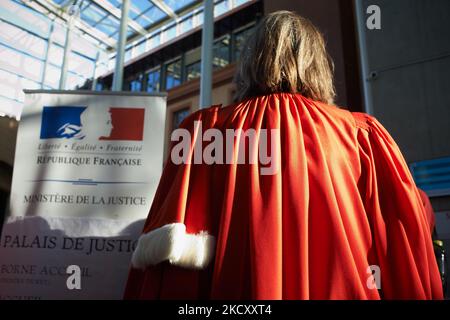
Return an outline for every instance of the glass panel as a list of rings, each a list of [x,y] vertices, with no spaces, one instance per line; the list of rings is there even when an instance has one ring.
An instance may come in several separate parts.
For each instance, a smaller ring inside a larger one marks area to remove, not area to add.
[[[215,4],[214,11],[214,15],[215,17],[219,16],[224,13],[228,11],[229,7],[228,0],[226,0]]]
[[[213,64],[214,68],[220,68],[225,66],[229,64],[230,56],[230,36],[225,37],[214,44],[213,53]]]
[[[145,28],[146,28],[151,24],[161,20],[162,18],[166,17],[166,14],[158,8],[156,7],[152,7],[152,8],[139,17],[136,21],[138,23]]]
[[[174,112],[173,115],[173,119],[172,128],[173,130],[178,128],[183,121],[184,119],[188,117],[190,113],[190,109],[189,108],[185,108]]]
[[[130,81],[129,84],[128,88],[130,91],[134,91],[134,92],[138,91],[142,91],[142,84],[143,76],[141,73],[138,77]]]
[[[42,61],[30,56],[28,56],[15,50],[11,49],[0,44],[0,69],[2,69],[10,72],[39,82],[41,79],[43,65],[43,61]]]
[[[144,53],[146,49],[146,41],[144,41],[140,43],[135,46],[134,51],[134,56],[138,56]]]
[[[97,77],[102,76],[106,73],[108,72],[108,66],[104,63],[99,63],[98,65],[97,63],[96,74]]]
[[[61,69],[50,65],[48,65],[46,70],[45,79],[45,85],[49,86],[53,88],[58,88],[60,79]]]
[[[251,0],[235,0],[234,7],[240,6],[240,5],[245,3]]]
[[[149,92],[156,92],[160,91],[160,69],[158,68],[147,73],[147,84],[146,91]]]
[[[63,61],[63,56],[64,52],[63,48],[55,44],[53,44],[50,46],[48,59],[49,63],[53,64],[57,66],[61,66]]]
[[[85,83],[85,79],[77,75],[70,72],[67,73],[66,88],[64,89],[68,90],[75,89],[80,87]]]
[[[201,60],[201,47],[198,47],[185,53],[185,65],[189,65],[198,61]]]
[[[108,68],[109,70],[113,70],[115,67],[115,57],[111,58],[110,58],[108,62]]]
[[[162,34],[158,33],[157,34],[151,37],[148,41],[150,41],[149,48],[150,49],[154,48],[160,45],[161,41],[161,35]]]
[[[186,66],[186,80],[191,80],[200,77],[201,71],[201,62],[199,61],[196,62]]]
[[[134,19],[141,14],[146,11],[152,6],[150,1],[148,0],[131,0],[130,10],[129,14],[131,19]]]
[[[253,26],[238,32],[235,36],[234,55],[234,60],[238,60],[239,59],[242,48],[247,38],[251,33],[253,29]]]
[[[96,24],[96,28],[105,33],[108,35],[111,35],[118,32],[120,25],[119,20],[110,16],[105,19],[101,21],[97,26]]]
[[[131,48],[125,50],[124,61],[126,62],[131,59]]]
[[[23,56],[22,65],[23,70],[26,70],[26,72],[31,79],[38,81],[42,80],[41,79],[43,67],[43,62],[31,57]]]
[[[66,32],[66,27],[63,26],[57,23],[55,23],[53,32],[52,37],[53,42],[55,42],[61,45],[62,46],[64,46],[65,42]]]
[[[19,77],[18,76],[2,70],[0,68],[0,96],[15,100],[18,100],[18,95],[16,87],[17,87],[17,82],[19,81]]]
[[[8,45],[17,49],[28,53],[32,55],[41,59],[44,59],[46,50],[46,41],[27,32],[8,23],[0,22],[0,41]]]
[[[80,14],[81,19],[87,23],[88,24],[92,26],[96,25],[100,20],[104,19],[107,15],[104,11],[94,4],[92,2],[91,4],[83,9]]]
[[[183,33],[189,31],[193,28],[193,18],[192,16],[182,21],[180,25],[180,32]]]
[[[77,52],[94,60],[96,59],[97,54],[99,50],[91,43],[84,38],[80,37],[76,36],[78,37],[74,37],[74,46],[72,46],[72,50]]]
[[[181,60],[178,60],[166,65],[165,89],[167,90],[172,88],[180,84],[181,84]]]
[[[195,19],[197,20],[195,24],[195,26],[198,26],[203,24],[203,12],[200,12],[195,15]]]
[[[167,5],[174,11],[176,11],[185,7],[193,3],[195,1],[191,0],[163,0],[163,2]]]
[[[87,59],[74,52],[71,52],[69,56],[68,63],[68,69],[69,71],[74,73],[75,74],[80,75],[86,78],[92,77],[94,69],[94,65],[93,61]]]
[[[108,0],[108,2],[109,2],[114,6],[118,8],[122,7],[121,6],[122,0]]]
[[[164,31],[164,40],[167,41],[168,41],[176,37],[176,25],[173,26],[169,28]]]
[[[34,10],[27,7],[27,6],[23,5],[18,1],[6,1],[2,0],[0,3],[0,8],[5,9],[5,14],[12,15],[12,16],[16,15],[22,20],[36,28],[34,31],[37,33],[41,33],[45,35],[49,33],[48,32],[50,27],[50,19],[38,13]]]
[[[99,83],[96,83],[95,87],[95,91],[102,91],[104,88],[103,84],[98,82]]]

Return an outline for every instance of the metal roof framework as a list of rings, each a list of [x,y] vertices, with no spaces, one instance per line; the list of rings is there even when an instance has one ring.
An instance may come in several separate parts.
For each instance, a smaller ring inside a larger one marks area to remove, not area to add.
[[[97,41],[102,47],[110,52],[114,52],[117,46],[122,5],[122,0],[20,0],[26,5],[40,12],[66,22],[72,19],[68,12],[70,8],[76,6],[79,11],[78,17],[74,23],[74,25],[82,34],[86,34]],[[139,40],[158,28],[162,28],[164,25],[179,21],[181,17],[194,11],[203,5],[203,0],[131,0],[131,5],[128,18],[127,39],[126,44]]]

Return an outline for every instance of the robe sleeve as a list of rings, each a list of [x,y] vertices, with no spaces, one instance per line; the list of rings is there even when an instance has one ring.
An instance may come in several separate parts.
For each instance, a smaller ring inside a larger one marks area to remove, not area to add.
[[[428,196],[423,190],[419,189],[418,189],[425,209],[428,223],[429,223],[430,232],[432,235],[435,227],[435,214],[432,206]]]
[[[173,223],[178,223],[186,225],[186,232],[190,234],[197,234],[203,232],[213,233],[212,218],[209,212],[210,186],[211,170],[206,170],[204,165],[191,164],[194,156],[193,151],[196,134],[201,134],[201,129],[195,126],[196,121],[201,121],[203,126],[212,126],[215,118],[214,108],[196,112],[183,121],[179,128],[189,133],[189,146],[190,150],[187,156],[189,161],[178,164],[171,160],[171,153],[176,143],[172,143],[160,181],[147,219],[143,231],[144,235],[154,230]],[[166,262],[147,267],[143,270],[131,267],[124,295],[124,299],[198,299],[209,293],[209,288],[204,286],[209,282],[210,270],[198,270],[175,267]]]
[[[381,297],[385,299],[443,299],[441,284],[425,209],[418,190],[414,182],[407,165],[398,147],[395,142],[383,126],[373,117],[363,114],[354,114],[358,129],[357,136],[361,169],[361,175],[359,186],[372,231],[372,245],[369,260],[379,267],[381,284]]]

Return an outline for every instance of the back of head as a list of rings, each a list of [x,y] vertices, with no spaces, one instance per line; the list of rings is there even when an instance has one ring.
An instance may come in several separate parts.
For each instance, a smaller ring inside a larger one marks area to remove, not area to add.
[[[330,104],[334,102],[335,92],[333,84],[333,64],[327,53],[323,37],[316,27],[308,20],[292,12],[286,11],[278,11],[268,15],[259,23],[254,32],[247,40],[242,50],[239,65],[235,79],[236,87],[236,100],[238,101],[255,96],[281,92],[292,93],[298,93],[308,98]]]

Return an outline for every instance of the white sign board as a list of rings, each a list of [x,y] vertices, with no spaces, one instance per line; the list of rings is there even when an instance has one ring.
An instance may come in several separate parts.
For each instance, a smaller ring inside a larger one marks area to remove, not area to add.
[[[131,254],[149,210],[161,173],[163,162],[164,128],[166,103],[165,96],[134,95],[127,93],[107,93],[56,91],[31,91],[26,94],[25,105],[18,131],[10,205],[10,216],[5,223],[0,240],[0,299],[56,299],[74,298],[97,299],[120,299],[124,288]],[[74,272],[66,272],[69,265],[74,265],[81,270],[81,288],[69,288],[67,280]]]

